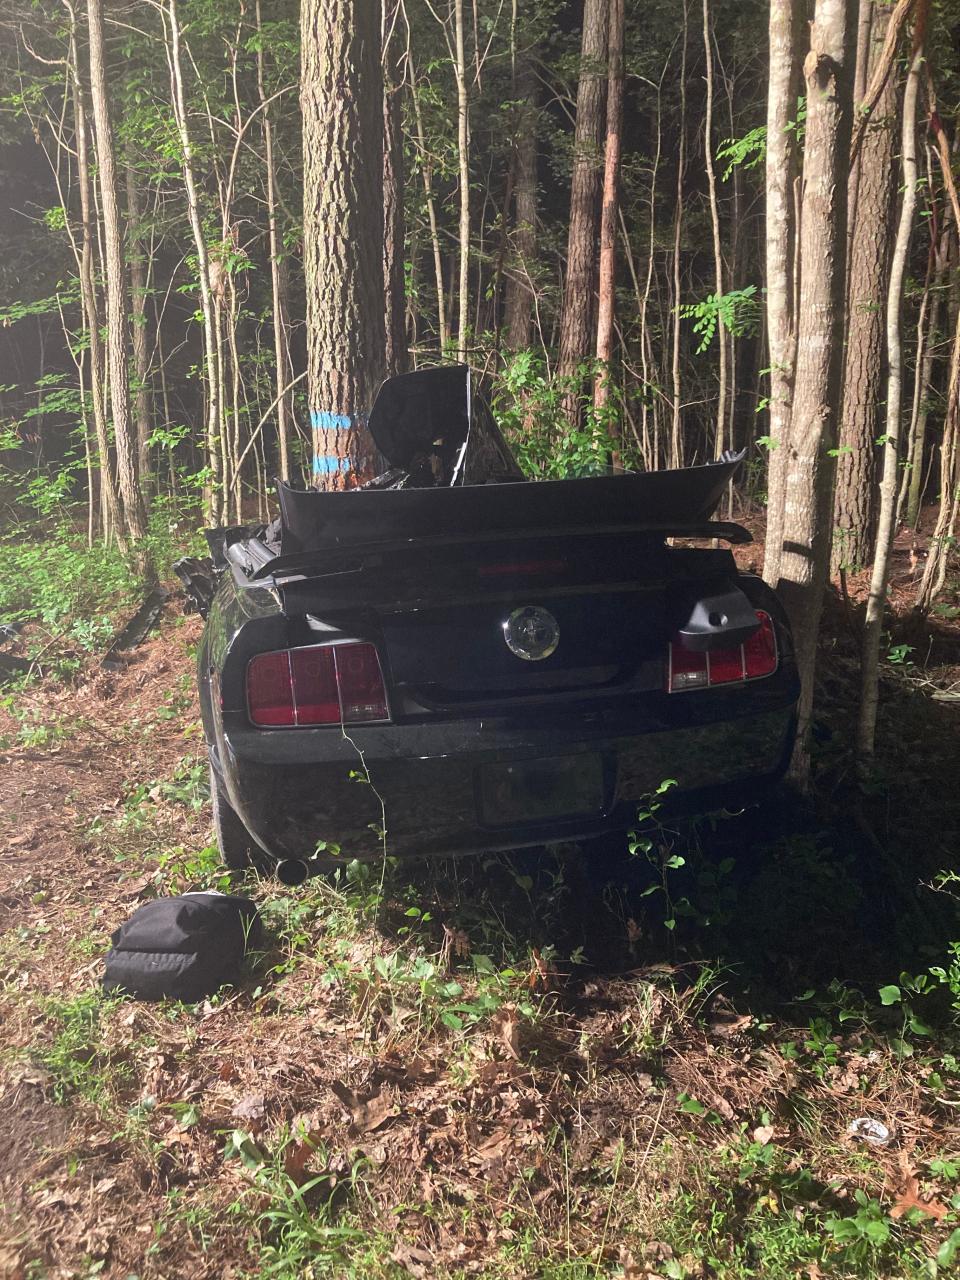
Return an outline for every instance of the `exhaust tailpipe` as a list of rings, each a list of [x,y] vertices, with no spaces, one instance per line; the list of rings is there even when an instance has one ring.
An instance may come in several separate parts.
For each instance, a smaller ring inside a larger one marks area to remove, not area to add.
[[[305,861],[298,859],[288,859],[280,862],[276,868],[276,875],[280,882],[286,886],[293,887],[300,885],[305,881],[310,873],[309,867]]]

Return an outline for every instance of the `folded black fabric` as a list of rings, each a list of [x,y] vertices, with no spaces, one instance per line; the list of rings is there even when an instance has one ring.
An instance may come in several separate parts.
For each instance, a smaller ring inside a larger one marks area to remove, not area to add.
[[[106,958],[103,986],[106,991],[124,991],[143,1000],[175,999],[191,1002],[203,999],[240,977],[246,952],[259,944],[262,931],[256,904],[245,898],[214,893],[195,893],[145,902],[112,936],[112,947]]]

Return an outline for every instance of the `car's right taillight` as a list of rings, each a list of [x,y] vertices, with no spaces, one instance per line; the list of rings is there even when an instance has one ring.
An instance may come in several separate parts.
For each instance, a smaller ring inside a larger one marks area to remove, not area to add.
[[[757,610],[758,629],[746,642],[733,648],[696,652],[685,649],[679,636],[674,637],[669,646],[667,669],[667,691],[674,692],[742,683],[772,675],[778,668],[778,652],[775,628],[772,618],[765,611]]]
[[[259,654],[248,663],[246,674],[247,705],[251,722],[261,727],[303,727],[336,724],[354,724],[389,720],[389,714],[384,683],[376,647],[370,643],[349,642]]]

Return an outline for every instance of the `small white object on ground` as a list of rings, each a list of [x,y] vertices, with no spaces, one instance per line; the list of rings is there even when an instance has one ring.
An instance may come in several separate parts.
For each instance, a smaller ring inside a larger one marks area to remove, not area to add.
[[[847,1133],[856,1140],[864,1141],[873,1146],[884,1146],[890,1143],[892,1135],[890,1129],[880,1121],[869,1118],[858,1118],[850,1123]]]

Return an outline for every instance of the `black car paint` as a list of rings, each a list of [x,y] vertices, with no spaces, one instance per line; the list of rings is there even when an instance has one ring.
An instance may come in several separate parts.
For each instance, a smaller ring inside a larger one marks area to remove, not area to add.
[[[522,540],[524,562],[575,565],[571,578],[547,572],[489,581],[479,571],[502,558],[502,546],[422,543],[370,554],[345,570],[336,558],[312,577],[255,581],[237,542],[212,605],[198,655],[203,722],[214,768],[233,807],[269,861],[313,859],[318,841],[336,843],[345,858],[467,853],[586,838],[631,827],[640,801],[668,777],[678,780],[667,810],[743,804],[759,796],[782,772],[791,751],[798,683],[787,621],[775,596],[758,578],[740,574],[726,549],[667,547],[657,534],[577,533]],[[372,641],[381,655],[392,719],[389,724],[263,730],[252,725],[245,704],[245,666],[256,653],[342,639]],[[773,676],[747,684],[669,694],[663,687],[667,644],[696,598],[724,588],[738,590],[775,619],[781,664]],[[481,785],[488,766],[573,756],[600,759],[603,799],[598,812],[500,825],[484,812]],[[512,660],[497,629],[512,608],[534,603],[579,620],[579,646],[589,650],[594,619],[593,641],[611,660],[593,662],[593,683],[562,678],[573,640],[568,624],[564,653],[541,663],[518,663],[515,688],[495,684]],[[454,689],[425,675],[448,673],[459,662],[476,687]],[[468,651],[451,660],[437,642],[459,634],[466,638]],[[464,625],[446,631],[429,617],[459,612]],[[484,641],[471,647],[471,617]],[[632,645],[637,659],[617,661]],[[318,870],[331,862],[325,855],[312,863]]]

